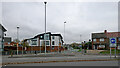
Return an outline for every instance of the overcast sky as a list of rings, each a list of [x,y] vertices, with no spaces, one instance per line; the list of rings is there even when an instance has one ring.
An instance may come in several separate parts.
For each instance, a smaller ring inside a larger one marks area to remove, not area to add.
[[[47,31],[50,32],[54,33],[58,33],[62,34],[63,37],[64,35],[64,21],[66,21],[65,28],[66,33],[65,38],[66,43],[79,42],[81,41],[79,40],[85,41],[83,40],[88,41],[90,38],[91,40],[91,33],[96,32],[103,32],[104,30],[113,31],[118,31],[118,3],[116,2],[50,2],[48,3],[47,4]],[[20,28],[19,32],[20,36],[19,36],[21,40],[26,38],[30,38],[35,36],[36,35],[44,32],[44,7],[45,7],[43,2],[6,2],[2,3],[2,23],[5,27],[7,30],[7,36],[11,36],[14,40],[16,37],[16,27],[19,26]],[[81,40],[80,37],[80,33],[81,35]],[[1,5],[0,7],[1,9]]]

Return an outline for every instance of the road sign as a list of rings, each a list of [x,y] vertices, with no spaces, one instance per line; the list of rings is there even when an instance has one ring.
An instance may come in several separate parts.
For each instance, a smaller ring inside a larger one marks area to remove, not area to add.
[[[110,38],[110,58],[111,56],[111,47],[115,47],[115,59],[116,57],[116,38]]]
[[[109,39],[110,41],[110,47],[116,47],[116,38],[111,38]]]
[[[112,47],[116,47],[116,44],[111,44],[108,46]]]
[[[112,44],[116,43],[116,42],[115,38],[111,38],[111,43],[114,43]]]

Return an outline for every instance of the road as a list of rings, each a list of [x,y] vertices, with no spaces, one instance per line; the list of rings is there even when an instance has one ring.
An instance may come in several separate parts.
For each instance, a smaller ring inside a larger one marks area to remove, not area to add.
[[[20,64],[10,65],[6,65],[9,66],[118,66],[118,61],[88,61],[90,62],[86,61],[81,61],[83,62],[62,62],[48,63],[42,63],[28,64]]]
[[[6,56],[2,57],[2,61],[3,63],[10,62],[32,62],[35,61],[33,62],[44,61],[52,61],[57,60],[55,61],[64,60],[91,60],[95,59],[93,60],[98,59],[110,59],[110,57],[108,56],[94,55],[84,55],[78,54],[74,56],[62,56],[58,57],[60,56],[54,57],[55,56],[51,57],[29,57],[15,58],[9,58]],[[114,59],[113,57],[112,59]]]
[[[73,65],[78,66],[82,66],[83,64],[83,67],[86,63],[89,67],[89,65],[95,66],[93,65],[99,65],[97,66],[102,65],[106,65],[111,66],[111,65],[113,66],[118,65],[118,61],[115,61],[116,57],[115,59],[113,55],[111,59],[109,55],[84,55],[80,53],[76,52],[75,53],[71,53],[61,54],[62,53],[58,54],[47,54],[46,56],[39,54],[41,55],[37,54],[39,55],[34,55],[20,56],[16,56],[15,58],[15,56],[12,58],[7,58],[10,56],[2,56],[2,61],[3,65],[12,66],[12,65],[15,66],[19,65],[22,66],[20,65],[25,66],[35,66],[33,65],[38,66],[45,66],[43,65],[47,66],[46,65],[50,66],[48,65],[55,66],[53,65],[57,66],[61,66],[59,65],[64,66],[69,66],[67,65],[72,66],[70,65],[75,66]],[[57,63],[52,63],[55,62]]]

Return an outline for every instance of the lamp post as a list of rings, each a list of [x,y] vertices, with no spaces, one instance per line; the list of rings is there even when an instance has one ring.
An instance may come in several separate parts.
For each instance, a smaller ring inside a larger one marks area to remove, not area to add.
[[[44,2],[45,6],[45,33],[44,37],[45,45],[45,55],[46,53],[46,6],[47,2]]]
[[[82,43],[81,40],[82,42],[81,36],[83,35],[80,34],[80,43]]]
[[[90,44],[91,40],[89,38],[89,42],[88,51],[90,48]]]
[[[16,39],[17,43],[17,54],[18,56],[18,51],[19,39],[19,28],[21,27],[17,26],[17,41]]]
[[[65,39],[65,28],[66,20],[64,23],[64,44],[65,42],[64,47],[64,53],[65,51],[65,44],[66,46]]]

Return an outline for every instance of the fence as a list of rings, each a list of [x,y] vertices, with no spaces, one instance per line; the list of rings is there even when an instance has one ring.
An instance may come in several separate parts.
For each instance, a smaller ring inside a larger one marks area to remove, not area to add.
[[[45,52],[45,48],[44,47],[36,46],[31,46],[27,47],[18,47],[18,54],[23,54],[21,53],[26,54],[30,54],[43,53]],[[2,55],[9,55],[14,54],[12,55],[17,55],[17,47],[4,47],[4,52],[3,50]],[[54,48],[54,49],[49,48],[51,47],[46,47],[46,51],[47,53],[52,52],[56,52],[60,51],[60,52],[64,50],[63,48],[59,48],[59,50],[57,46],[55,47]]]

